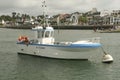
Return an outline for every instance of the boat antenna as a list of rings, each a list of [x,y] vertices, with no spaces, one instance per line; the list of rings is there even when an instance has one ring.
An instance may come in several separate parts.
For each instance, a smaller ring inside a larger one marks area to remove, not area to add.
[[[46,21],[46,15],[45,10],[47,6],[46,5],[46,4],[45,0],[42,2],[43,12],[43,26],[45,29]]]
[[[59,33],[60,22],[60,17],[58,15],[57,20],[57,24],[58,28],[57,26],[58,30],[58,35]]]

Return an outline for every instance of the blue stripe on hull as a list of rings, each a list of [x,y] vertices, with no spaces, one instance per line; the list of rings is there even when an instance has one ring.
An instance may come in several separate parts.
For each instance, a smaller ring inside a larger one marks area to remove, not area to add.
[[[43,44],[29,44],[27,45],[39,46],[46,46],[53,47],[57,47],[70,48],[96,48],[101,47],[101,44],[99,43],[96,43],[92,44],[76,44],[64,45],[56,45],[58,44],[53,45]],[[16,43],[18,44],[25,45],[27,44],[22,43]]]

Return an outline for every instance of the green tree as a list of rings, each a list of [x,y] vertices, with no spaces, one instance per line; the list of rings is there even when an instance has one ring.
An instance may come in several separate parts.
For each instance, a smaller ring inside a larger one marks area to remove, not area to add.
[[[82,23],[86,23],[87,21],[87,17],[85,16],[80,16],[78,20],[80,24],[80,21]]]
[[[12,18],[15,18],[16,16],[16,12],[12,12]]]
[[[11,21],[13,19],[8,15],[4,15],[0,16],[0,21],[4,20],[7,21]]]

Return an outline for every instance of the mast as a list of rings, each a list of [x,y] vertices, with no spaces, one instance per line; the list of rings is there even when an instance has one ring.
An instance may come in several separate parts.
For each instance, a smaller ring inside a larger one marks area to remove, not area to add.
[[[43,12],[43,27],[45,27],[46,23],[46,6],[47,8],[45,0],[42,2]]]

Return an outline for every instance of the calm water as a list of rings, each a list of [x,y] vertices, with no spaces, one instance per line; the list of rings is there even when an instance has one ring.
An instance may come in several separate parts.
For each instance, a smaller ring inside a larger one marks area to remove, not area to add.
[[[114,62],[111,64],[107,64],[101,63],[102,50],[101,52],[101,50],[92,57],[88,60],[90,61],[71,60],[60,60],[44,58],[31,56],[25,55],[18,55],[17,52],[17,47],[16,42],[17,38],[21,35],[28,35],[31,39],[34,35],[31,30],[20,30],[4,29],[0,29],[0,80],[120,80],[120,37],[120,33],[95,33],[91,30],[60,30],[58,35],[58,31],[57,30],[55,31],[56,35],[56,37],[55,35],[57,41],[63,41],[61,40],[68,41],[73,41],[84,38],[99,37],[101,37],[101,42],[106,52],[110,53],[113,57],[114,58]]]

